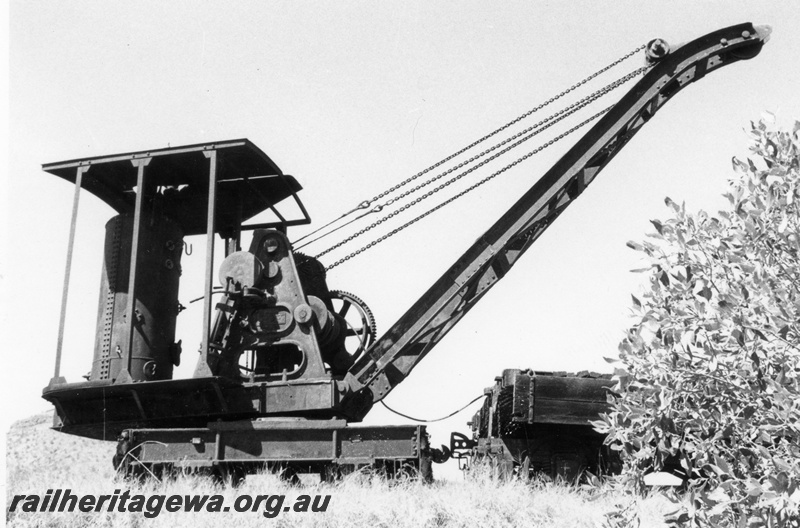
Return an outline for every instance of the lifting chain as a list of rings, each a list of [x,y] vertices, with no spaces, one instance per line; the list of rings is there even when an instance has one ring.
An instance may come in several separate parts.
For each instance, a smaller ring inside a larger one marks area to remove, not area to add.
[[[380,193],[369,200],[364,200],[355,207],[317,229],[295,241],[293,245],[313,235],[355,212],[369,208],[372,203],[379,200],[414,181],[425,174],[446,163],[481,143],[507,129],[573,91],[643,50],[648,45],[644,44],[626,54],[544,102],[526,112],[456,152],[416,174]],[[344,224],[308,242],[302,246],[298,246],[298,249],[324,237],[340,229]]]
[[[531,151],[502,168],[498,170],[436,206],[399,227],[382,236],[332,264],[325,269],[327,271],[345,262],[380,243],[441,208],[458,199],[497,176],[503,173],[529,158],[606,113],[614,106],[612,105],[594,115]],[[451,183],[451,180],[431,191],[425,195],[426,197]]]
[[[647,45],[641,45],[627,54],[587,77],[558,94],[521,115],[497,129],[493,131],[444,159],[398,184],[377,195],[370,200],[362,202],[358,207],[359,209],[368,207],[371,203],[380,199],[406,185],[432,170],[438,167],[495,135],[510,127],[561,98],[630,57],[644,49]]]
[[[541,127],[537,132],[528,136],[526,140],[543,131],[564,118],[574,113],[638,75],[647,68],[643,67],[598,90],[574,103],[562,109],[529,127],[437,175],[391,199],[378,205],[321,236],[311,240],[296,248],[300,249],[346,226],[371,214],[377,213],[445,176],[462,168],[505,145]],[[473,171],[499,156],[493,156],[459,176],[457,179]],[[318,254],[321,256],[359,235],[357,234],[337,244]],[[500,154],[508,151],[504,150]]]
[[[642,67],[602,88],[532,126],[461,163],[433,178],[407,191],[383,205],[387,205],[412,193],[454,171],[524,135],[528,134],[509,146],[455,176],[419,197],[318,254],[315,258],[319,258],[369,231],[424,200],[460,179],[501,156],[571,115],[584,108],[604,95],[612,91],[626,82],[645,72],[649,67]],[[600,115],[598,114],[552,140],[542,147],[498,171],[467,190],[456,195],[452,198],[409,223],[383,237],[372,244],[364,247],[326,269],[329,269],[365,250],[401,230],[442,206],[459,198],[474,188],[503,172],[577,129]],[[361,218],[370,213],[365,213],[357,218]]]

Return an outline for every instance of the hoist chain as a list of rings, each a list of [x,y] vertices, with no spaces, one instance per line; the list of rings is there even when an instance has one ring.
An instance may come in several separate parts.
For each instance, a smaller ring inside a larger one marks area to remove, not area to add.
[[[362,202],[362,204],[367,203],[367,206],[373,202],[382,198],[413,181],[486,140],[494,136],[561,98],[635,54],[644,49],[647,45],[642,45],[601,69],[528,111],[458,151],[433,165],[400,183],[377,195],[368,201]]]
[[[355,222],[371,214],[377,213],[434,182],[462,168],[507,144],[537,129],[563,115],[565,117],[586,106],[639,74],[639,69],[597,90],[591,94],[549,116],[533,125],[481,152],[455,165],[441,173],[383,203],[378,205],[322,235],[296,247],[298,250]],[[354,238],[357,234],[348,239],[334,245],[318,255],[319,257]],[[480,164],[461,176],[465,175],[497,157],[495,156]],[[539,133],[549,127],[549,125],[541,129]],[[527,139],[531,138],[536,134],[532,134]]]
[[[647,70],[647,67],[642,67],[598,90],[590,95],[552,115],[536,124],[461,163],[433,178],[403,193],[397,199],[404,197],[487,154],[527,133],[528,135],[462,172],[440,185],[383,217],[336,244],[316,255],[315,258],[319,258],[369,231],[424,200],[460,179],[503,155],[573,114],[581,110],[596,100]],[[365,217],[367,213],[357,218]],[[393,203],[393,200],[384,205]]]
[[[640,74],[645,68],[641,68],[611,83],[529,127],[460,163],[432,178],[375,207],[360,217],[374,212],[378,212],[422,188],[461,168],[520,137],[554,120],[564,114],[571,115],[573,109],[578,110],[583,108],[624,83]]]
[[[456,200],[499,175],[503,173],[548,147],[611,110],[612,105],[594,115],[552,139],[500,169],[479,181],[443,202],[399,227],[376,239],[368,244],[337,261],[326,268],[327,271],[345,262],[380,243],[434,212],[443,207]],[[442,184],[446,186],[449,182]]]
[[[294,245],[328,227],[337,221],[359,210],[366,209],[374,202],[409,184],[413,181],[444,164],[490,138],[496,135],[575,90],[646,48],[646,44],[643,44],[580,81],[540,104],[456,152],[416,174],[380,193],[371,199],[360,202],[357,206],[319,228],[295,241]],[[338,228],[304,244],[306,245],[335,232]]]

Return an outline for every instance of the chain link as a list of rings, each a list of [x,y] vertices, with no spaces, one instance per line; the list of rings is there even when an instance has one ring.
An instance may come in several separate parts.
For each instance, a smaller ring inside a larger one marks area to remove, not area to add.
[[[399,199],[408,195],[475,160],[520,137],[527,133],[528,135],[457,175],[424,194],[413,200],[318,254],[314,258],[319,258],[362,235],[410,208],[455,182],[501,156],[587,106],[601,97],[644,72],[649,67],[642,67],[634,71],[588,96],[554,114],[549,117],[475,156],[469,160],[457,165],[441,174],[405,192],[396,199]],[[460,193],[453,198],[459,197],[466,193]],[[495,172],[490,179],[499,174]],[[356,254],[368,248],[360,249]],[[391,201],[383,205],[390,205]],[[506,167],[502,172],[511,167]],[[571,133],[573,129],[565,134]],[[519,163],[522,159],[515,162]]]
[[[361,217],[373,212],[377,212],[428,185],[486,155],[504,145],[546,124],[564,114],[571,115],[571,110],[583,108],[600,97],[612,91],[619,86],[637,76],[648,68],[643,67],[597,90],[591,94],[549,116],[548,117],[466,160],[412,188],[374,208],[370,212],[360,216]]]
[[[645,48],[647,44],[643,44],[587,77],[535,107],[486,135],[440,161],[398,184],[380,193],[368,201],[361,202],[357,208],[367,208],[362,206],[366,203],[369,204],[384,197],[456,157],[479,144],[512,126],[536,112],[551,104],[561,98],[627,59],[634,55]]]
[[[612,105],[594,115],[531,151],[502,168],[479,181],[443,202],[399,227],[394,229],[388,233],[374,240],[368,244],[326,267],[326,271],[330,270],[380,243],[441,208],[456,200],[494,178],[512,168],[582,127],[603,115],[613,108]]]
[[[319,228],[295,241],[295,244],[313,235],[357,211],[367,209],[374,202],[381,199],[414,181],[420,177],[448,162],[481,143],[505,130],[556,101],[580,87],[646,48],[646,44],[643,44],[597,71],[554,96],[463,148],[400,183],[393,186],[370,199],[360,202],[357,206]],[[304,244],[304,246],[322,238],[355,221],[351,221]],[[411,193],[405,193],[400,197],[390,200],[390,204]],[[385,204],[370,212],[378,212],[388,204]],[[465,164],[461,164],[452,170],[456,170]],[[360,215],[356,220],[366,215]]]

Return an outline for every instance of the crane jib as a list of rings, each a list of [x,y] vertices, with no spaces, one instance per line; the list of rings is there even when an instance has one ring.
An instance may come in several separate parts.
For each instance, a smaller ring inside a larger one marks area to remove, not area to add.
[[[571,204],[630,139],[669,99],[686,86],[723,66],[756,56],[769,37],[770,27],[745,23],[716,31],[683,45],[658,59],[648,73],[628,92],[540,179],[482,236],[454,264],[370,349],[349,371],[345,379],[348,390],[341,403],[351,419],[360,420],[370,408],[369,398],[376,403],[388,394],[494,284],[502,278],[518,259],[567,206]]]

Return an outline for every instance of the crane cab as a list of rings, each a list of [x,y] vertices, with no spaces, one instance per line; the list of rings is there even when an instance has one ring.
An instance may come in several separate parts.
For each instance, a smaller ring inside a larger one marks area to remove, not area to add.
[[[226,141],[119,154],[44,164],[43,170],[75,184],[75,190],[54,376],[42,396],[55,404],[61,427],[91,425],[101,419],[93,403],[98,394],[118,393],[116,416],[148,421],[155,413],[145,403],[149,395],[161,402],[167,397],[157,388],[145,388],[145,382],[164,383],[172,380],[173,369],[181,360],[181,343],[175,341],[176,318],[182,307],[177,299],[185,237],[203,234],[207,239],[204,271],[203,322],[200,355],[195,378],[215,378],[208,365],[215,354],[212,332],[212,292],[215,281],[214,247],[217,235],[223,240],[226,258],[240,251],[242,231],[255,230],[261,239],[271,233],[284,239],[288,227],[310,223],[310,219],[297,194],[302,188],[295,178],[286,174],[262,151],[247,139]],[[90,374],[85,382],[69,383],[59,374],[79,197],[84,190],[95,195],[118,213],[106,224],[104,253],[97,318],[97,328]],[[212,387],[191,386],[191,380],[178,390],[219,392]],[[285,209],[290,209],[294,216],[288,218]],[[271,215],[269,222],[256,220]],[[102,421],[109,421],[104,409]],[[177,386],[167,385],[171,392]]]

